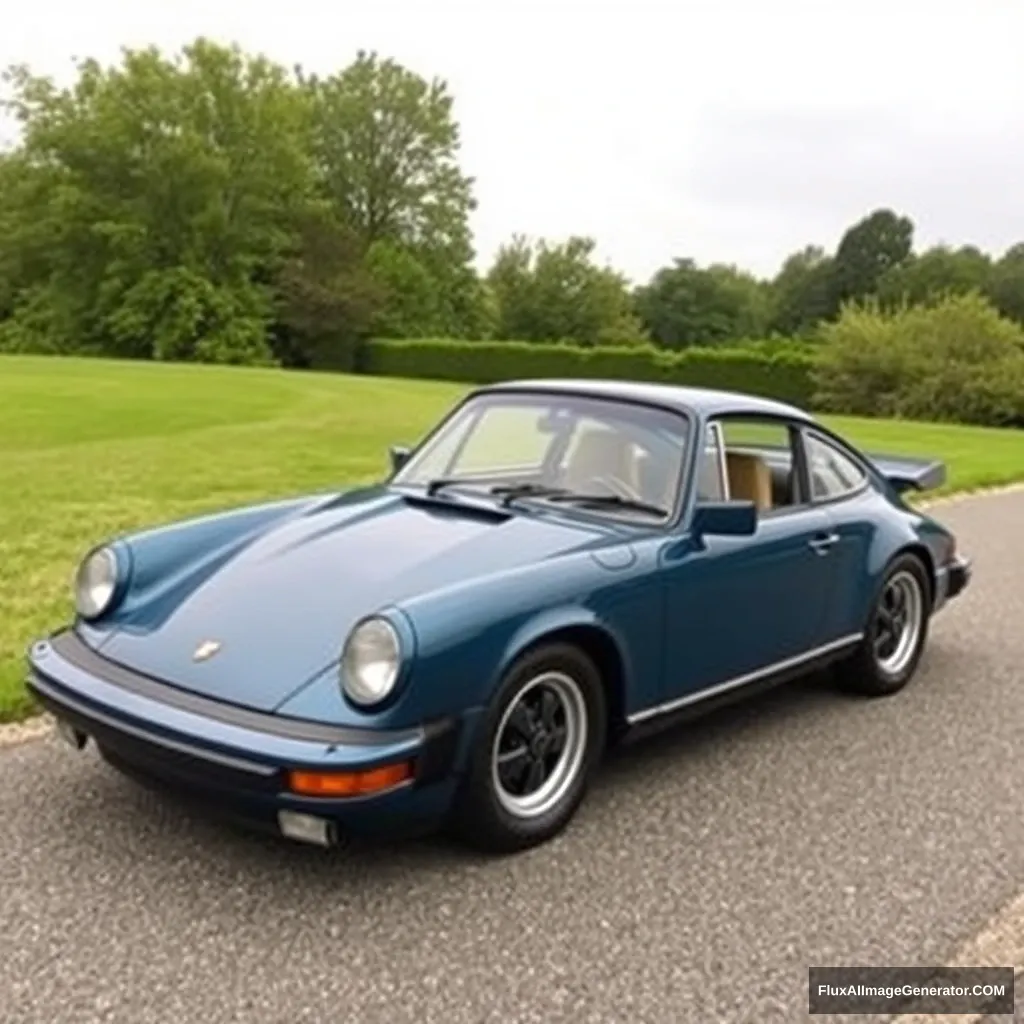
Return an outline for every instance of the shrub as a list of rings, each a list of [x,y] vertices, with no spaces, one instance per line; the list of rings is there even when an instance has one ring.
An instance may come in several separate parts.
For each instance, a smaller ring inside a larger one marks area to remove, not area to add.
[[[903,308],[886,315],[875,305],[845,308],[837,322],[822,327],[822,342],[813,376],[815,406],[824,410],[862,415],[961,422],[998,426],[1024,426],[1024,329],[999,315],[996,309],[977,294],[944,297],[931,305]]]
[[[439,379],[483,384],[509,379],[574,377],[663,382],[754,393],[801,405],[808,405],[812,394],[811,373],[813,358],[809,351],[793,348],[774,351],[749,348],[690,348],[675,352],[644,346],[613,347],[609,346],[580,347],[567,344],[547,344],[509,341],[467,342],[444,339],[369,341],[362,352],[361,366],[367,373],[396,377]]]

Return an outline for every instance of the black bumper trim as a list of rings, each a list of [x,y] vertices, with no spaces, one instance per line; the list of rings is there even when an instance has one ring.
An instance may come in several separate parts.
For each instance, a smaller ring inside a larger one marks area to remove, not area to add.
[[[137,672],[100,655],[90,647],[72,630],[68,629],[51,637],[48,642],[54,653],[82,671],[107,683],[171,707],[234,726],[284,738],[330,745],[375,746],[421,739],[423,729],[379,730],[312,722],[249,709],[182,690],[173,684]],[[39,675],[46,675],[45,667],[33,659],[33,669]]]
[[[195,785],[261,792],[277,792],[280,788],[280,772],[278,768],[194,745],[137,727],[125,721],[117,720],[61,691],[51,683],[38,675],[33,675],[28,682],[29,691],[51,713],[93,739],[103,749],[112,751],[129,762],[151,765],[159,775],[167,775],[188,781]]]
[[[461,718],[445,718],[428,723],[424,728],[424,741],[421,749],[416,758],[414,785],[419,786],[441,781],[449,776],[455,763],[462,726]]]
[[[952,599],[961,593],[971,580],[972,566],[971,561],[964,559],[958,559],[949,566],[948,573],[948,581],[947,598]]]
[[[282,792],[283,774],[289,769],[285,764],[271,765],[197,745],[138,726],[112,716],[72,695],[38,673],[33,673],[27,681],[28,690],[46,710],[96,742],[103,750],[157,777],[173,777],[202,787],[211,786],[227,789],[269,793]],[[450,775],[457,751],[461,728],[460,719],[446,718],[428,723],[422,730],[422,744],[415,754],[414,786],[418,787],[441,781]]]
[[[26,684],[30,692],[47,711],[96,741],[100,747],[158,777],[173,777],[196,785],[254,792],[282,792],[283,774],[292,766],[282,763],[272,765],[189,741],[185,736],[167,734],[141,721],[135,723],[110,713],[92,701],[77,694],[56,679],[50,678],[35,663]],[[291,720],[276,721],[275,717],[242,709],[240,716],[210,715],[205,706],[232,713],[239,709],[187,694],[190,711],[255,730],[254,720],[259,722],[261,732],[319,743],[345,743],[354,731],[361,740],[355,747],[388,746],[398,738],[416,740],[414,786],[419,787],[448,778],[455,762],[462,729],[461,719],[455,716],[433,720],[414,730],[392,731],[356,730]],[[116,685],[135,674],[95,655],[93,659],[107,670],[99,677]],[[146,688],[132,688],[134,692],[149,696],[148,688],[157,687],[161,699],[165,686],[141,676]],[[56,649],[66,658],[67,641]],[[111,680],[109,668],[118,669],[118,677]],[[94,660],[79,658],[78,667],[87,670],[81,662]],[[180,698],[182,691],[171,691]]]

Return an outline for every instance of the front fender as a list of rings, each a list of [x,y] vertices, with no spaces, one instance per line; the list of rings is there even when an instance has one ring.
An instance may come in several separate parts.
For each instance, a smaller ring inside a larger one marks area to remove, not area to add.
[[[655,567],[654,554],[644,550],[628,568],[610,570],[599,565],[588,553],[577,553],[406,601],[401,606],[416,633],[418,654],[406,693],[395,707],[393,724],[440,717],[488,704],[504,672],[519,653],[545,635],[571,627],[599,628],[618,648],[625,678],[627,703],[652,701],[661,681],[663,636],[663,592],[651,575]]]
[[[622,664],[627,690],[634,675],[630,650],[626,640],[614,622],[602,617],[592,608],[582,605],[567,605],[546,609],[523,622],[507,642],[489,682],[488,691],[492,693],[513,662],[526,650],[544,638],[557,632],[581,627],[598,631],[615,646]]]

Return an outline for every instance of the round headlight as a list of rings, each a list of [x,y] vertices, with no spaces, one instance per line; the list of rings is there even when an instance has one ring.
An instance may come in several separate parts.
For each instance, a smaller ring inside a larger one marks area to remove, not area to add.
[[[355,705],[368,706],[381,702],[391,693],[397,681],[401,662],[400,640],[394,627],[384,618],[370,618],[355,627],[345,643],[341,663],[343,692]]]
[[[79,567],[75,579],[75,600],[78,613],[84,618],[96,618],[108,609],[116,591],[118,579],[117,562],[114,553],[108,548],[100,548],[87,555]]]

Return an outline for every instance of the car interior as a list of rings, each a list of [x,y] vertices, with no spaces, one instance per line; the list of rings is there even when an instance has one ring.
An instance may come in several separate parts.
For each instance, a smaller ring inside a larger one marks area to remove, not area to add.
[[[581,433],[562,471],[560,483],[568,489],[582,493],[593,489],[595,480],[611,478],[620,482],[637,495],[643,495],[639,464],[634,444],[630,438],[618,432],[603,428],[590,428]]]
[[[725,454],[730,497],[735,500],[753,501],[760,513],[796,504],[798,499],[794,482],[793,461],[789,452],[759,452],[726,448]]]
[[[560,481],[563,486],[580,491],[592,490],[601,479],[618,482],[642,500],[668,508],[673,504],[674,474],[665,470],[664,461],[637,443],[637,439],[606,427],[582,430],[562,467]],[[726,429],[724,458],[728,498],[753,501],[760,514],[798,504],[799,500],[788,433],[783,426],[771,440],[779,443],[752,444],[728,436],[734,426],[743,427],[749,425],[728,423]],[[727,496],[722,487],[717,444],[706,448],[700,466],[699,496],[705,500],[721,500]]]
[[[789,428],[781,423],[729,417],[719,422],[708,434],[699,465],[698,496],[707,502],[728,499],[752,501],[761,515],[798,505],[802,502]],[[674,504],[679,439],[661,440],[655,431],[636,432],[604,424],[581,428],[569,448],[559,471],[559,484],[575,491],[588,492],[604,486],[623,490],[640,500],[669,510]],[[825,442],[814,441],[809,452],[811,478],[815,494],[833,494],[856,488],[863,475],[852,462]]]

